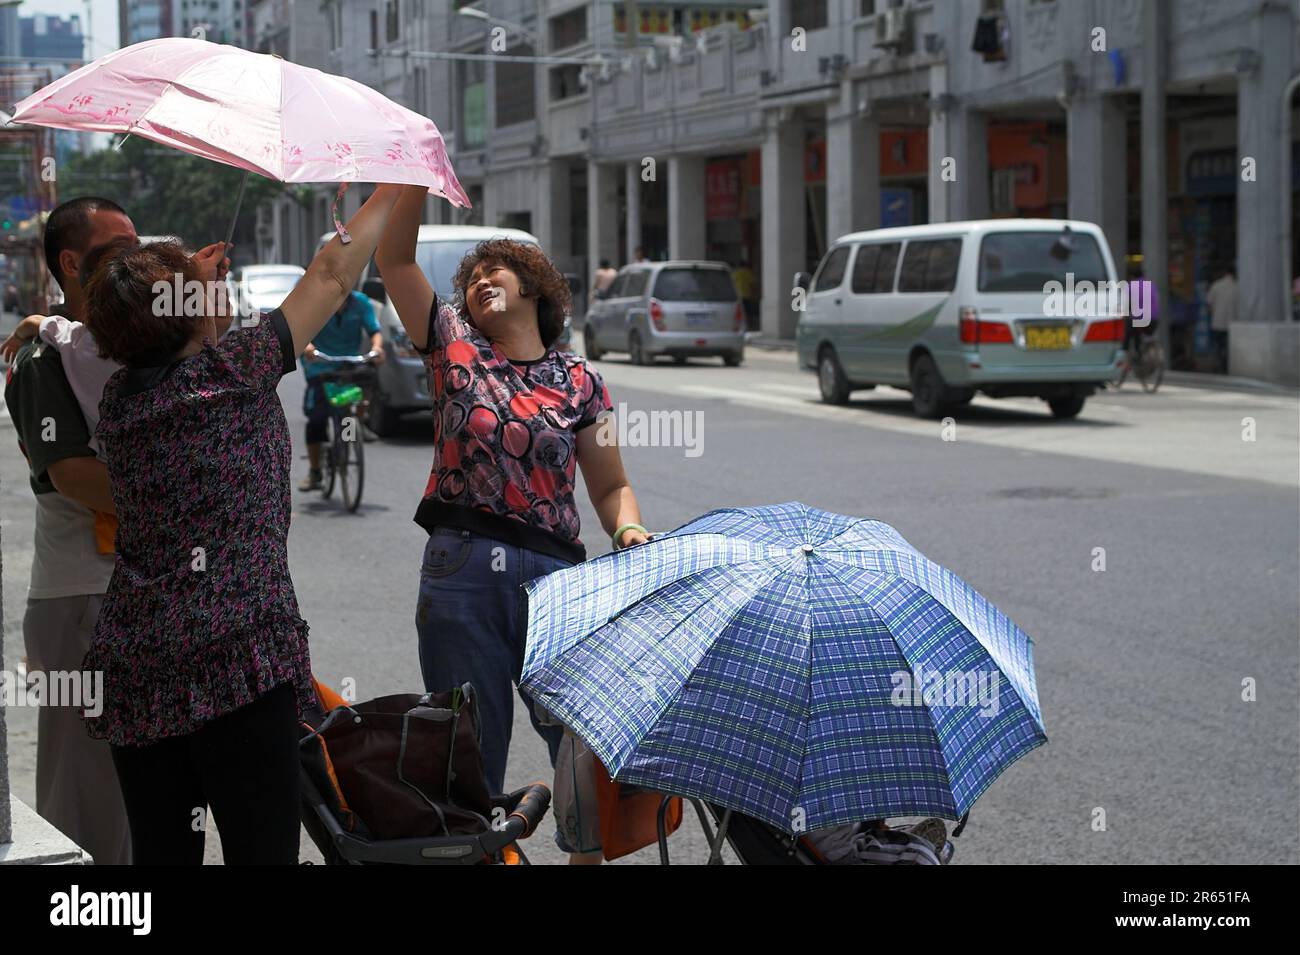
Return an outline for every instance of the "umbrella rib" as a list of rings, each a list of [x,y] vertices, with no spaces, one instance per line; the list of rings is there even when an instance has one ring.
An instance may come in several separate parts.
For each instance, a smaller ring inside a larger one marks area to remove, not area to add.
[[[872,570],[852,564],[836,566],[848,566],[862,573],[886,577],[900,581],[927,594],[965,628],[987,653],[1008,685],[1015,689],[1030,716],[1034,716],[1028,704],[1023,703],[1026,698],[1033,695],[1029,687],[1014,679],[1006,671],[1006,667],[991,648],[978,638],[974,630],[965,623],[954,609],[937,594],[931,591],[899,572],[887,570]],[[934,566],[939,572],[952,575],[964,586],[974,591],[966,582],[950,571],[930,560],[918,552],[913,553],[893,551],[901,556],[912,558]],[[996,613],[1004,617],[1011,626],[1019,630],[1013,622],[992,603],[981,595],[979,597]],[[1027,648],[1032,653],[1033,639],[1025,633]],[[1035,717],[1036,721],[1041,722],[1039,718]]]
[[[936,749],[941,759],[946,782],[945,791],[952,797],[952,778],[948,760],[941,741],[931,719],[926,722],[926,729],[933,738]],[[837,578],[843,585],[853,593],[857,593],[856,587],[840,573],[838,568],[829,561],[823,561],[823,564],[831,574]],[[899,646],[899,652],[911,670],[914,662],[910,661]],[[929,712],[929,706],[922,701],[921,705]],[[886,627],[892,639],[894,634]],[[917,587],[909,581],[904,581],[912,586]],[[956,801],[954,796],[953,800],[954,806]]]
[[[681,680],[674,693],[665,700],[663,705],[651,720],[647,722],[645,731],[641,734],[638,741],[628,753],[634,753],[644,739],[651,733],[685,690],[690,681],[690,677],[698,667],[700,662],[708,652],[707,646],[704,651],[696,661],[690,672]],[[788,568],[779,567],[774,569],[773,573],[765,578],[757,581],[748,589],[743,599],[738,602],[734,613],[728,616],[723,625],[724,630],[739,612],[752,601],[755,595],[761,588],[770,584],[771,580],[782,573],[787,572]],[[725,567],[729,569],[747,564],[758,564],[760,560],[754,560],[735,565],[714,565],[673,581],[645,595],[638,603],[647,600],[670,587],[683,582],[704,573]],[[694,611],[682,616],[664,636],[665,638],[679,630],[682,626],[688,623]],[[645,658],[651,649],[651,645],[640,644],[638,648],[641,654],[633,662],[639,662]],[[590,631],[590,635],[594,635],[600,630],[612,623],[622,615],[622,610],[599,627]],[[576,649],[578,644],[564,653],[566,655]],[[598,752],[602,759],[610,754]],[[595,745],[592,750],[599,749]],[[766,560],[771,558],[762,558]]]

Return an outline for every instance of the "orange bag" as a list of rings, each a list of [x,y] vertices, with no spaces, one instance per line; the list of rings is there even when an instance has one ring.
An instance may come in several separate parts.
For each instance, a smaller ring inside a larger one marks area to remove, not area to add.
[[[97,554],[107,555],[115,553],[115,536],[118,525],[117,519],[114,515],[98,511],[93,511],[95,524],[94,524]]]
[[[623,785],[611,780],[605,767],[593,757],[603,856],[607,860],[615,860],[658,842],[657,815],[664,796],[660,793]],[[683,806],[681,797],[672,797],[665,816],[665,832],[670,835],[680,826],[683,816]]]

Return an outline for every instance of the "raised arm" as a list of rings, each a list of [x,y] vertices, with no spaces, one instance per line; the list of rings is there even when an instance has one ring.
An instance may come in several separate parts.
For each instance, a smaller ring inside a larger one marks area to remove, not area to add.
[[[292,333],[295,354],[300,354],[344,301],[379,242],[403,187],[385,184],[378,186],[372,195],[347,225],[352,241],[344,245],[337,235],[315,256],[307,270],[281,306],[286,321]]]
[[[415,260],[415,254],[421,215],[427,191],[424,187],[408,186],[403,189],[375,255],[376,265],[384,280],[384,286],[412,343],[421,350],[429,346],[429,317],[435,293]]]

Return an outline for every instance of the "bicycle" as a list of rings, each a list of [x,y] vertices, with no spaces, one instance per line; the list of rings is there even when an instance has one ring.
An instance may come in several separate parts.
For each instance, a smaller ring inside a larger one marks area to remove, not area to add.
[[[1161,383],[1166,366],[1164,351],[1152,328],[1148,333],[1131,336],[1125,345],[1124,357],[1119,376],[1115,383],[1116,391],[1121,388],[1131,371],[1135,373],[1144,390],[1149,393],[1154,393]]]
[[[320,375],[318,379],[329,403],[328,436],[325,448],[323,498],[331,499],[336,480],[340,486],[344,505],[349,512],[355,513],[360,505],[365,478],[363,427],[364,414],[368,401],[365,388],[376,380],[377,376],[373,363],[376,353],[372,351],[364,355],[334,356],[315,351],[315,360],[338,367]]]

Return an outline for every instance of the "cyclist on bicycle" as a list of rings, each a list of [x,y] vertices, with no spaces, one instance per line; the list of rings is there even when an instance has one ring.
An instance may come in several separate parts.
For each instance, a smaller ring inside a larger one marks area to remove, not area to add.
[[[380,325],[369,297],[354,290],[339,309],[305,348],[302,358],[307,387],[304,397],[303,411],[307,418],[306,437],[309,461],[309,474],[298,486],[300,491],[311,491],[323,487],[322,447],[327,438],[327,424],[329,417],[329,404],[320,378],[332,368],[327,362],[315,360],[316,350],[328,355],[337,356],[357,354],[364,332],[369,338],[368,350],[374,353],[374,364],[384,362],[383,340]]]
[[[1145,279],[1141,270],[1135,270],[1129,282],[1129,312],[1125,324],[1124,352],[1128,355],[1135,355],[1141,338],[1154,333],[1156,327],[1157,309],[1157,298],[1154,283]],[[1133,318],[1140,307],[1147,322],[1141,327],[1135,327]]]

